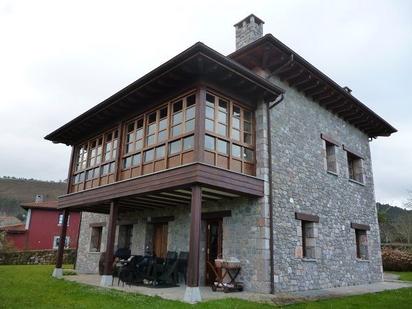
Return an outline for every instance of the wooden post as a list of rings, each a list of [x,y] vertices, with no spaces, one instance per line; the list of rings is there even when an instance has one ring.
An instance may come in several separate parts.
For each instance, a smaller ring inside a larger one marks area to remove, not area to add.
[[[110,205],[110,210],[108,228],[107,237],[106,254],[105,252],[104,266],[103,275],[101,281],[101,286],[107,286],[112,284],[112,272],[114,249],[115,235],[116,229],[116,225],[118,214],[118,206],[117,201],[112,201]]]
[[[57,278],[61,278],[63,275],[62,267],[65,243],[67,230],[67,225],[68,221],[69,211],[68,209],[63,209],[63,220],[61,228],[60,239],[57,253],[56,264],[55,268],[53,272],[52,276]]]
[[[192,187],[191,210],[190,240],[189,247],[189,255],[187,275],[188,275],[187,282],[187,286],[184,298],[184,300],[188,302],[193,303],[200,301],[201,299],[199,287],[199,267],[200,245],[201,212],[201,207],[202,197],[201,188],[199,185],[195,185]]]

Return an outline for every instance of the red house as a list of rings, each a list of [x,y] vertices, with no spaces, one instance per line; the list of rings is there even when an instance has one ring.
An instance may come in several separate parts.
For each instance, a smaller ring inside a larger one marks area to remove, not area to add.
[[[57,249],[60,237],[60,230],[63,218],[61,211],[57,209],[57,201],[42,201],[41,199],[34,202],[21,204],[21,207],[27,210],[26,224],[11,225],[0,228],[0,230],[6,231],[8,240],[19,250],[38,250]],[[80,222],[80,212],[71,212],[69,218],[67,229],[66,244],[66,248],[77,248],[77,244]]]

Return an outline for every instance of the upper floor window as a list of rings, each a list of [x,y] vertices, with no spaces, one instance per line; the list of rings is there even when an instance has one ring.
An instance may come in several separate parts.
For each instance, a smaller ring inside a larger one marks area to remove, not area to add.
[[[327,141],[325,141],[326,153],[326,163],[327,171],[331,172],[336,174],[337,172],[336,150],[336,146],[333,144]]]
[[[363,160],[361,156],[354,153],[354,152],[350,151],[344,146],[345,151],[346,149],[347,157],[348,173],[349,179],[353,180],[357,182],[362,183],[364,182],[363,165]]]

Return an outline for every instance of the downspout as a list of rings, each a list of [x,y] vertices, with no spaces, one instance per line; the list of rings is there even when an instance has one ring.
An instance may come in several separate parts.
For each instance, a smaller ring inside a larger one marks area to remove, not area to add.
[[[270,110],[277,105],[283,101],[285,95],[280,94],[273,103],[268,102],[266,110],[267,126],[268,155],[269,157],[269,230],[269,243],[270,249],[269,247],[270,253],[270,278],[271,276],[270,285],[270,293],[274,294],[275,290],[274,273],[274,242],[273,219],[273,194],[272,173],[273,175],[272,166],[272,154],[271,123]]]

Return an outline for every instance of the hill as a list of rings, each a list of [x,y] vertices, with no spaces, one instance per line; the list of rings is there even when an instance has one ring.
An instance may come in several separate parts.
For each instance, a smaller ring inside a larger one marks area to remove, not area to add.
[[[36,194],[42,194],[46,200],[50,200],[57,199],[58,196],[63,195],[66,191],[67,184],[64,182],[42,181],[33,179],[29,179],[9,177],[2,177],[0,180],[0,215],[9,215],[16,216],[24,214],[24,210],[19,207],[20,203],[29,202],[33,202]]]

